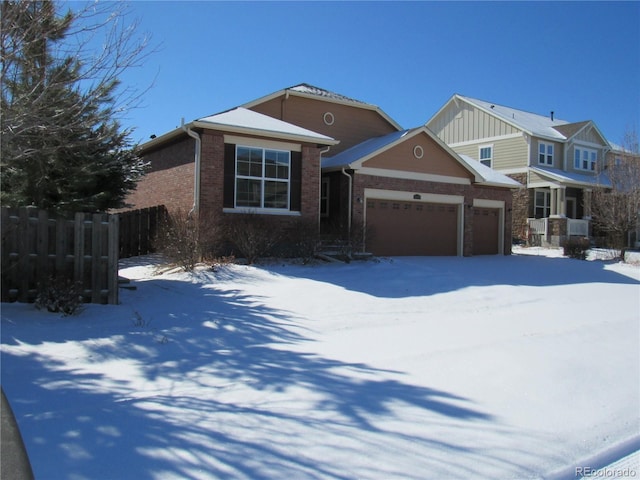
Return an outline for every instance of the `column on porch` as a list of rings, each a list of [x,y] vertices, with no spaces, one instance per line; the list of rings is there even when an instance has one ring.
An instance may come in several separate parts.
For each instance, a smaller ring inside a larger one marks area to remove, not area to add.
[[[566,217],[566,191],[565,187],[561,186],[557,186],[555,187],[551,187],[550,202],[550,217]]]

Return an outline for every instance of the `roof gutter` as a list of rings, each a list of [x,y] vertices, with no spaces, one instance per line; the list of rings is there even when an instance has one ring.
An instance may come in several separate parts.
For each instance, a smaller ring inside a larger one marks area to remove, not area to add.
[[[192,208],[189,212],[189,217],[191,217],[194,213],[197,214],[199,210],[200,188],[200,175],[201,153],[201,139],[200,135],[189,127],[185,125],[183,117],[181,120],[181,128],[191,137],[195,139],[194,170],[194,199]]]

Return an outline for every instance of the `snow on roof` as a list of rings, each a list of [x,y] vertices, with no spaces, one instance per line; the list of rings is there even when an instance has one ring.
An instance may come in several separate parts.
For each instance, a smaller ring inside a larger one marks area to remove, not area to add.
[[[483,180],[479,183],[484,184],[488,184],[496,186],[505,186],[513,188],[521,187],[522,184],[511,178],[497,171],[466,155],[458,154],[458,155],[470,169],[477,173]]]
[[[370,139],[352,147],[332,157],[322,158],[322,168],[352,168],[357,162],[382,149],[398,141],[410,133],[422,128],[405,130]],[[481,178],[480,183],[513,188],[520,187],[520,183],[496,171],[465,155],[458,155],[465,167],[473,173],[477,178]],[[452,155],[457,155],[453,151]]]
[[[304,83],[286,89],[300,93],[318,96],[325,98],[329,98],[334,100],[338,100],[344,102],[355,103],[363,105],[370,105],[365,102],[355,99],[333,92],[305,83]]]
[[[273,134],[283,134],[289,136],[305,137],[316,140],[320,143],[325,144],[335,144],[339,142],[330,137],[298,126],[242,107],[238,107],[227,111],[198,119],[196,122],[227,127],[232,127],[256,131],[269,132]]]
[[[491,112],[496,116],[514,125],[523,130],[535,135],[552,139],[565,140],[568,138],[553,127],[569,124],[568,121],[557,119],[551,120],[550,116],[545,116],[516,109],[481,100],[459,95],[460,98],[483,109]]]
[[[408,134],[411,130],[404,130],[395,132],[379,137],[372,138],[354,146],[332,157],[322,158],[322,168],[336,168],[349,167],[354,163],[394,142]]]
[[[597,175],[583,174],[558,170],[548,167],[538,166],[536,167],[531,167],[531,170],[545,176],[564,183],[609,187],[611,186],[611,182],[606,174]]]

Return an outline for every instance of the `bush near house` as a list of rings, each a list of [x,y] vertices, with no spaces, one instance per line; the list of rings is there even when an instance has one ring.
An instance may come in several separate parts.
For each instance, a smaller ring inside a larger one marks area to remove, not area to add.
[[[577,259],[586,260],[587,252],[590,247],[590,242],[589,238],[585,237],[571,237],[565,241],[563,245],[564,255],[573,258]]]

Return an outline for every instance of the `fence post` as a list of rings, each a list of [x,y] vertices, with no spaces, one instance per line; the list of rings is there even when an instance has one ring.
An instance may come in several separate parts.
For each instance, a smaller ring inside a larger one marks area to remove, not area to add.
[[[119,298],[118,268],[119,254],[119,215],[109,215],[108,242],[108,304],[118,304]]]

